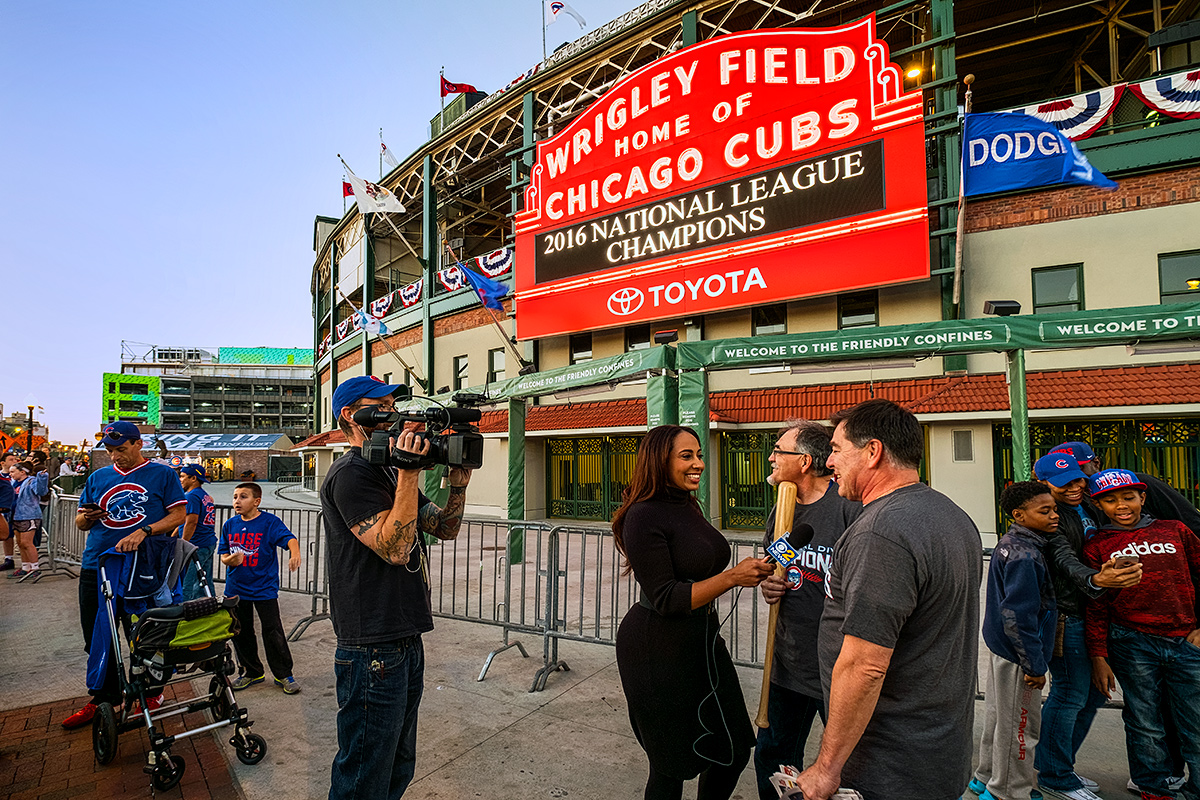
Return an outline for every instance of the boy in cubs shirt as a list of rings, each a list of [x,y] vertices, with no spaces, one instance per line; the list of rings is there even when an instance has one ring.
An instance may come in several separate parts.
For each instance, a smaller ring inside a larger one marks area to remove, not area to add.
[[[1197,603],[1200,580],[1200,538],[1180,522],[1155,519],[1142,513],[1146,487],[1133,472],[1121,469],[1103,470],[1089,479],[1092,498],[1108,519],[1085,544],[1084,557],[1095,569],[1111,558],[1139,559],[1143,566],[1143,581],[1134,587],[1108,591],[1086,608],[1087,648],[1093,662],[1093,683],[1109,697],[1119,679],[1125,700],[1123,714],[1132,782],[1140,788],[1143,800],[1176,797],[1168,785],[1171,773],[1163,715],[1169,713],[1177,727],[1190,777],[1182,792],[1188,798],[1198,797],[1197,777],[1200,773],[1200,624]]]
[[[239,483],[233,493],[233,508],[237,515],[224,523],[217,549],[222,563],[227,567],[225,595],[240,597],[236,610],[241,629],[232,642],[243,672],[231,686],[236,692],[263,681],[265,674],[258,652],[253,620],[256,609],[262,628],[262,636],[267,661],[276,683],[287,694],[299,693],[300,687],[292,675],[293,663],[280,617],[278,601],[279,583],[277,549],[287,548],[290,553],[289,570],[296,571],[300,565],[300,548],[297,540],[277,516],[259,510],[262,494],[258,483]]]

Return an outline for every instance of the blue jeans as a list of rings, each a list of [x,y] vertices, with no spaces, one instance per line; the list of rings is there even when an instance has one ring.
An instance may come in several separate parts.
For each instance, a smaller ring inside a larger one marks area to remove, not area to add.
[[[1172,769],[1163,714],[1164,702],[1178,731],[1182,754],[1189,769],[1189,782],[1182,791],[1186,797],[1200,797],[1196,782],[1200,769],[1200,648],[1189,643],[1182,637],[1164,637],[1141,633],[1118,625],[1109,625],[1108,661],[1121,686],[1125,703],[1123,714],[1131,779],[1142,789],[1158,795],[1173,796],[1166,786]]]
[[[1091,683],[1091,662],[1086,650],[1083,619],[1064,615],[1063,655],[1052,658],[1049,664],[1051,679],[1050,691],[1042,709],[1041,735],[1035,753],[1035,766],[1038,772],[1038,785],[1052,790],[1067,791],[1081,788],[1082,784],[1074,773],[1076,755],[1091,726],[1097,711],[1107,700]]]
[[[335,652],[335,671],[338,711],[336,720],[339,750],[333,762],[329,800],[350,800],[354,798],[398,800],[404,793],[415,773],[417,714],[423,690],[424,653],[421,638],[417,634],[394,643],[359,647],[338,646]]]
[[[204,596],[195,563],[189,563],[183,579],[183,596],[185,601],[199,598]],[[196,554],[196,559],[205,571],[206,583],[210,594],[215,596],[215,590],[212,578],[212,570],[213,554],[215,550],[215,544],[213,546],[198,548]]]
[[[786,688],[771,682],[768,704],[768,727],[758,731],[754,755],[754,763],[760,800],[776,800],[778,793],[770,782],[770,776],[778,770],[782,763],[804,769],[804,751],[814,718],[819,714],[823,723],[827,720],[823,701]]]

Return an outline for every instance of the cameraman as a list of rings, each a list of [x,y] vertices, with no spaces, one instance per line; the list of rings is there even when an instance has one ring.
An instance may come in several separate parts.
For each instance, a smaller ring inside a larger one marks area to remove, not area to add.
[[[332,766],[330,798],[400,799],[413,777],[415,769],[417,713],[423,690],[424,653],[420,634],[433,629],[424,532],[443,540],[456,538],[462,519],[470,469],[450,469],[450,493],[445,509],[432,504],[418,489],[420,470],[370,465],[361,453],[374,428],[365,428],[353,421],[354,412],[369,405],[393,411],[395,395],[407,387],[385,384],[373,376],[361,376],[342,381],[333,394],[332,409],[352,448],[333,463],[320,489],[327,544],[331,616],[338,644],[334,660],[338,703],[337,728],[339,749]],[[403,451],[424,455],[430,446],[415,436],[419,424],[409,423],[392,444]]]

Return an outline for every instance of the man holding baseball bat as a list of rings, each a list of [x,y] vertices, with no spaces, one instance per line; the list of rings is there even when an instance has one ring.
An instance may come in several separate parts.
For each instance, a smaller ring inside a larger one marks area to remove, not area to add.
[[[920,482],[918,468],[925,448],[921,426],[912,413],[889,400],[873,399],[835,414],[830,465],[842,497],[863,502],[863,511],[835,545],[820,630],[818,652],[829,715],[817,760],[796,779],[806,800],[826,800],[841,786],[859,791],[866,800],[957,800],[970,779],[979,630],[979,596],[982,573],[981,538],[971,518],[950,499]]]
[[[830,454],[831,429],[811,420],[793,420],[782,430],[769,459],[773,469],[767,480],[774,486],[791,483],[797,487],[789,524],[780,529],[774,521],[782,509],[773,509],[768,518],[766,543],[791,530],[789,542],[799,555],[791,565],[759,585],[766,603],[777,606],[770,671],[764,670],[765,726],[758,731],[754,760],[760,800],[773,800],[778,796],[769,778],[783,764],[803,767],[804,751],[814,717],[826,718],[819,666],[816,655],[818,632],[825,599],[825,581],[836,541],[861,512],[861,504],[841,497],[826,462]],[[811,526],[811,541],[803,541],[801,525]]]

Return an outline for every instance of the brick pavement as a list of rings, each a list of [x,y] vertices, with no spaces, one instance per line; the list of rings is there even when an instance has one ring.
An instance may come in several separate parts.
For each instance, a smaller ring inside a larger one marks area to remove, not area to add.
[[[151,797],[150,776],[142,771],[150,741],[144,728],[119,735],[117,757],[105,767],[95,763],[90,725],[73,731],[63,730],[60,721],[86,702],[86,697],[0,711],[0,797],[12,800],[63,800],[74,797],[133,798]],[[222,746],[234,754],[230,745],[219,744],[211,732],[175,742],[170,752],[183,757],[187,766],[179,784],[167,792],[158,792],[157,797],[187,800],[238,800],[241,796],[234,783]],[[206,724],[205,713],[198,712],[164,720],[168,733],[174,734]],[[189,683],[166,687],[167,698],[193,696]]]

